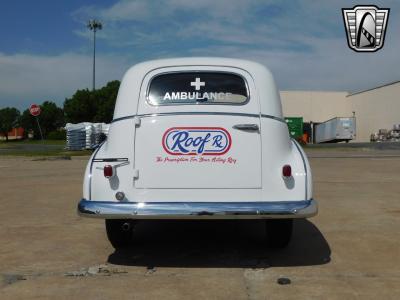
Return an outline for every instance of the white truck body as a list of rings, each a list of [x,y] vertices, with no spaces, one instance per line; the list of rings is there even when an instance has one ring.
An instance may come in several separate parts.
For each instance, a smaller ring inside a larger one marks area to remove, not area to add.
[[[220,58],[180,58],[145,62],[134,66],[127,71],[122,80],[107,140],[94,152],[88,163],[84,178],[83,197],[78,206],[79,215],[109,219],[170,219],[225,218],[304,218],[317,214],[317,206],[312,194],[312,174],[306,155],[296,141],[290,139],[287,126],[282,116],[281,102],[272,75],[264,66],[250,61]],[[112,177],[105,177],[105,166],[112,166]],[[285,177],[282,173],[284,166],[290,166],[291,174]]]
[[[319,124],[315,126],[315,143],[328,143],[344,141],[350,141],[356,137],[356,122],[355,117],[336,117]]]

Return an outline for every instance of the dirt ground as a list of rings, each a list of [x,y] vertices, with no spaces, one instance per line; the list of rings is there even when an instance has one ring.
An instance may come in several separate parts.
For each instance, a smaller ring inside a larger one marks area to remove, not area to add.
[[[0,158],[0,299],[241,299],[400,299],[400,156],[340,158],[324,158],[320,156],[310,159],[314,175],[314,196],[319,202],[320,214],[312,219],[296,221],[294,237],[289,247],[282,251],[267,250],[260,242],[264,233],[262,224],[257,221],[146,222],[139,225],[136,247],[127,251],[115,252],[106,239],[103,220],[81,218],[76,215],[76,205],[81,196],[82,177],[87,158],[75,158],[71,160],[35,161],[30,158]],[[281,277],[290,278],[291,284],[281,285],[276,282]]]

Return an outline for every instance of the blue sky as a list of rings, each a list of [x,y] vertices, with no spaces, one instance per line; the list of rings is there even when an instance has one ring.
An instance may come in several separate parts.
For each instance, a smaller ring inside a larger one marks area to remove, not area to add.
[[[363,2],[346,0],[328,1],[294,0],[289,1],[259,0],[193,0],[106,0],[94,1],[84,0],[52,1],[46,0],[28,1],[1,1],[0,16],[0,107],[13,106],[22,110],[34,102],[41,103],[48,99],[60,104],[77,89],[91,87],[92,36],[85,26],[88,19],[95,18],[101,19],[105,27],[98,33],[97,86],[102,86],[108,81],[121,78],[123,74],[131,65],[144,60],[159,58],[183,56],[223,56],[249,59],[263,63],[273,71],[280,90],[330,90],[353,91],[369,88],[384,83],[400,80],[399,64],[400,40],[400,1],[373,1]],[[385,45],[383,49],[375,53],[356,53],[348,48],[340,8],[351,7],[357,4],[373,4],[391,9]]]

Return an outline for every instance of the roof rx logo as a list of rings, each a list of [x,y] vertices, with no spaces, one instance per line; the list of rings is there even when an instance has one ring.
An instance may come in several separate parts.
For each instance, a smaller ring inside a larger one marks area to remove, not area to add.
[[[383,47],[389,13],[390,9],[388,8],[381,9],[376,6],[371,5],[367,6],[359,5],[349,9],[342,9],[346,32],[347,34],[348,46],[355,51],[360,52],[375,52]]]
[[[219,127],[173,127],[166,130],[162,138],[162,146],[167,153],[173,155],[222,155],[228,152],[231,146],[232,142],[231,136],[226,129]]]

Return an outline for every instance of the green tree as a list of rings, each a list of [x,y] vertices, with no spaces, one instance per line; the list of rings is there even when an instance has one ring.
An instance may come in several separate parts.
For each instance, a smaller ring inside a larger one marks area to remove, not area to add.
[[[26,109],[21,115],[19,119],[19,125],[24,128],[24,134],[26,138],[29,131],[34,131],[34,136],[38,138],[40,137],[36,122],[34,119],[34,118],[30,113],[29,109]]]
[[[89,89],[80,90],[76,91],[74,95],[70,98],[65,100],[64,105],[64,109],[65,117],[67,122],[75,123],[84,122],[93,122],[97,109],[97,102],[94,93],[88,90]]]
[[[13,128],[18,125],[18,120],[20,113],[16,108],[5,107],[7,108],[0,109],[0,132],[4,134],[6,138],[6,141],[8,141],[8,132]]]
[[[64,105],[65,120],[72,123],[87,122],[102,122],[109,123],[112,119],[116,100],[120,83],[120,81],[117,80],[108,82],[106,86],[94,91],[90,91],[87,89],[76,91],[72,97],[65,100]]]
[[[112,122],[114,109],[119,87],[120,85],[120,81],[116,80],[115,81],[111,81],[107,83],[107,85],[100,89],[95,91],[95,97],[97,101],[97,107],[96,114],[94,118],[94,122],[101,122],[108,123]]]
[[[54,102],[46,101],[40,105],[41,109],[41,113],[38,117],[42,130],[43,136],[46,137],[49,132],[54,131],[65,125],[64,118],[64,114],[63,109],[58,107]]]

